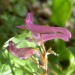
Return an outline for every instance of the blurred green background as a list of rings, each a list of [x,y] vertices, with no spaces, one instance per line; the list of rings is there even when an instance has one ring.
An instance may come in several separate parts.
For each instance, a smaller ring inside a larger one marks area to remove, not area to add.
[[[26,61],[15,58],[12,55],[10,59],[9,56],[3,47],[4,43],[9,39],[14,36],[17,36],[19,37],[14,37],[12,40],[17,43],[18,40],[21,40],[25,38],[25,37],[26,36],[31,34],[25,33],[23,33],[25,31],[19,29],[15,27],[18,25],[24,25],[24,20],[28,12],[32,12],[35,18],[35,23],[38,24],[53,26],[57,27],[58,26],[67,28],[72,34],[72,38],[67,42],[65,42],[61,40],[52,40],[45,43],[46,49],[50,48],[48,47],[52,47],[52,48],[55,52],[59,54],[59,56],[58,57],[53,55],[49,55],[48,59],[49,63],[48,65],[50,73],[48,74],[51,75],[75,75],[75,0],[1,0],[0,3],[0,75],[36,75],[35,72],[38,72],[38,70],[35,70],[36,68],[35,64],[29,62],[29,60],[26,60]],[[23,44],[18,46],[23,47],[24,47],[23,43],[27,45],[31,45],[30,43],[26,43],[22,41],[21,44]],[[19,34],[22,34],[20,36],[18,36]],[[34,74],[32,73],[30,72],[34,72],[35,73]],[[12,58],[14,60],[12,61]],[[25,36],[22,36],[23,35],[25,35]],[[11,63],[13,62],[14,62],[15,63]],[[26,66],[25,68],[23,67]],[[20,61],[22,62],[19,62]]]

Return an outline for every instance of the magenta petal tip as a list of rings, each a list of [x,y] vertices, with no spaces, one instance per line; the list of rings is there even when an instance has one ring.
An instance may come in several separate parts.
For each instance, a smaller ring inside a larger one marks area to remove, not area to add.
[[[25,25],[23,26],[15,26],[18,28],[23,29],[27,29]]]
[[[32,13],[28,13],[26,18],[25,21],[26,22],[31,22],[29,21],[33,22],[33,17]]]

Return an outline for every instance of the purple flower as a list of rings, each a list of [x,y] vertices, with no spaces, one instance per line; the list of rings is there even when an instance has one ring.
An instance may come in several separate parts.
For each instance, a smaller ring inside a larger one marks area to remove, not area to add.
[[[37,50],[33,50],[35,49],[31,47],[23,48],[16,48],[15,43],[14,45],[13,41],[9,41],[9,45],[7,46],[7,50],[15,56],[21,59],[26,59],[33,55],[33,54],[37,54],[35,55],[40,56],[39,51]]]
[[[35,43],[38,44],[42,42],[40,41],[44,42],[48,40],[51,40],[57,38],[61,39],[65,41],[66,41],[70,40],[68,39],[71,38],[71,34],[67,29],[59,27],[55,27],[47,26],[37,25],[33,23],[33,19],[34,21],[32,13],[28,13],[26,19],[25,20],[25,24],[27,25],[21,26],[16,26],[19,28],[29,30],[32,32],[32,37],[34,38],[25,38],[31,41],[34,40],[35,40]],[[35,49],[31,47],[21,48],[17,48],[13,42],[11,41],[9,41],[9,43],[7,47],[7,50],[13,54],[15,56],[20,58],[21,59],[26,59],[33,55],[34,54],[36,54],[39,58],[40,54],[39,50],[35,50]]]
[[[17,26],[18,28],[21,28],[21,29],[27,29],[27,30],[30,30],[32,32],[34,38],[40,40],[42,38],[42,39],[44,42],[48,40],[51,40],[56,38],[62,39],[62,40],[67,41],[69,40],[69,38],[71,38],[71,33],[66,29],[61,27],[42,26],[42,25],[37,25],[33,23],[33,16],[32,13],[28,13],[26,19],[25,19],[25,23],[27,24],[23,26]],[[41,36],[40,36],[41,33]],[[40,38],[40,37],[42,37]]]

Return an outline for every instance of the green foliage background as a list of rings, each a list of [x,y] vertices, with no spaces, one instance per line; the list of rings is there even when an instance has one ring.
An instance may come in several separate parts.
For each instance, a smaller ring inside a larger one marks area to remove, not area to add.
[[[71,16],[72,12],[72,10],[74,2],[73,0],[49,0],[45,2],[39,2],[40,0],[8,0],[1,0],[0,5],[0,75],[35,75],[33,74],[38,75],[37,73],[41,73],[41,75],[43,75],[42,72],[43,72],[40,67],[39,71],[37,67],[32,61],[31,63],[29,59],[25,60],[21,60],[17,58],[12,55],[5,49],[8,44],[8,41],[12,39],[17,46],[18,47],[34,47],[35,49],[35,44],[33,43],[31,43],[25,40],[25,37],[32,35],[30,34],[32,33],[22,30],[16,28],[17,25],[22,25],[24,24],[24,20],[28,11],[31,11],[35,16],[35,23],[47,25],[53,26],[57,26],[66,27],[70,30],[72,34],[72,38],[68,41],[70,42],[65,42],[61,40],[57,40],[57,39],[46,42],[45,45],[48,50],[49,47],[53,47],[52,48],[55,52],[59,54],[59,56],[58,57],[53,55],[49,55],[48,59],[49,63],[48,62],[49,71],[50,71],[49,75],[74,75],[75,73],[75,38],[74,40],[75,34],[75,29],[74,31],[75,24],[74,20],[75,20],[74,16]],[[69,27],[67,27],[66,23],[68,20],[74,24]],[[52,14],[47,14],[50,13]]]

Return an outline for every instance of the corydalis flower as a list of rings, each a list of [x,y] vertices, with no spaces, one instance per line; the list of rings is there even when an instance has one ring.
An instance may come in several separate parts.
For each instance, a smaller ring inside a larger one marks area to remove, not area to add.
[[[9,45],[7,46],[7,50],[15,56],[21,59],[26,59],[33,55],[33,54],[37,54],[35,55],[40,56],[39,51],[37,50],[33,50],[35,49],[31,47],[21,48],[17,48],[13,42],[14,41],[9,41]]]
[[[26,25],[22,26],[17,26],[18,28],[30,30],[32,33],[34,38],[37,39],[37,40],[42,39],[43,43],[44,42],[48,40],[51,40],[57,38],[61,39],[65,41],[66,41],[70,40],[68,39],[71,38],[71,34],[67,29],[59,27],[53,27],[47,26],[37,25],[33,23],[33,17],[32,13],[28,13],[28,14],[25,20]],[[41,37],[40,35],[41,33]],[[38,34],[39,34],[39,35],[38,36]],[[36,37],[37,37],[38,38],[36,38]],[[39,39],[39,37],[40,37],[40,38]]]

